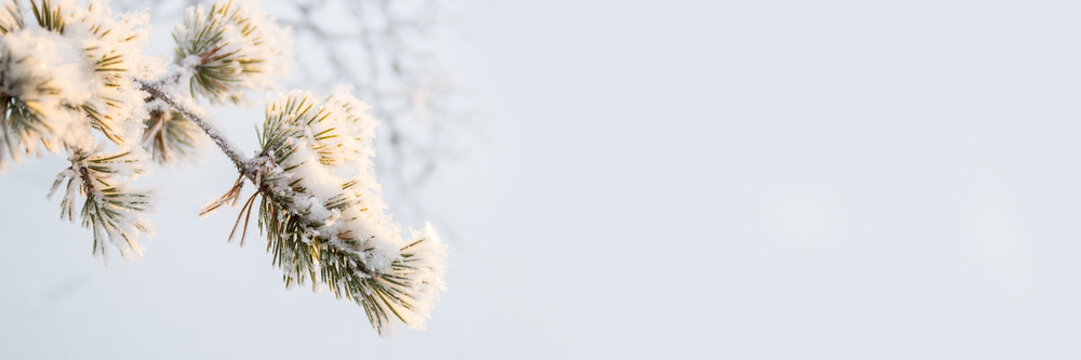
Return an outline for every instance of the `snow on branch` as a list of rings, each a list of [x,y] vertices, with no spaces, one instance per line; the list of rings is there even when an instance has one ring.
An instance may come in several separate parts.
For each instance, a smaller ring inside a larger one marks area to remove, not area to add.
[[[176,57],[170,61],[144,56],[141,51],[149,30],[145,14],[111,12],[108,1],[44,0],[28,1],[0,0],[0,167],[46,152],[66,152],[70,165],[59,174],[49,195],[64,187],[60,217],[74,222],[77,216],[92,233],[94,253],[106,258],[110,244],[126,259],[142,254],[139,239],[150,233],[151,193],[131,186],[131,180],[146,173],[152,159],[164,164],[196,151],[205,135],[233,162],[239,177],[227,193],[206,207],[203,215],[239,200],[246,180],[256,189],[242,205],[230,238],[240,229],[242,244],[252,212],[258,207],[257,222],[287,286],[309,284],[361,305],[376,331],[385,335],[396,323],[422,329],[443,287],[447,253],[431,224],[406,235],[390,215],[374,171],[376,121],[370,114],[373,108],[352,95],[349,88],[342,86],[323,99],[308,91],[294,90],[267,104],[264,125],[258,131],[260,148],[251,159],[219,129],[198,100],[217,104],[241,102],[246,93],[274,88],[291,59],[292,43],[285,31],[269,20],[253,0],[224,0],[188,9],[184,23],[175,30]]]

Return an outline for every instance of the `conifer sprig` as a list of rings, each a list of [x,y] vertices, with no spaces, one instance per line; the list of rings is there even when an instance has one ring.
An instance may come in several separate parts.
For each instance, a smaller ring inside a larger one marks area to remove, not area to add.
[[[127,179],[143,171],[143,157],[126,144],[137,143],[138,131],[142,126],[143,93],[134,88],[133,79],[143,62],[142,41],[146,34],[145,17],[112,14],[105,2],[79,3],[73,0],[29,0],[28,8],[16,0],[1,0],[0,5],[0,151],[0,167],[41,153],[41,148],[51,151],[67,151],[71,165],[61,173],[54,186],[67,182],[67,193],[61,202],[62,217],[74,222],[76,196],[84,197],[79,216],[84,226],[91,229],[95,254],[106,254],[106,243],[112,243],[126,258],[141,253],[137,239],[149,229],[142,215],[149,209],[148,192],[128,189]],[[111,141],[112,150],[98,144],[97,135]]]
[[[345,298],[363,307],[374,329],[383,335],[397,322],[414,327],[423,327],[433,303],[442,289],[445,253],[434,230],[428,226],[406,243],[389,216],[384,214],[379,190],[371,173],[371,139],[374,122],[364,111],[366,106],[341,89],[322,101],[305,92],[293,92],[270,103],[262,129],[258,134],[262,150],[254,161],[257,190],[241,207],[236,224],[243,218],[246,227],[253,210],[258,207],[258,225],[267,237],[267,251],[273,255],[273,263],[283,271],[283,281],[289,287],[310,283],[315,288],[326,287],[339,298]],[[240,180],[227,193],[207,207],[206,212],[239,200]]]
[[[244,0],[225,0],[214,2],[208,10],[202,6],[189,8],[183,26],[179,26],[172,35],[176,43],[175,60],[178,65],[193,68],[188,87],[192,96],[201,95],[214,103],[239,102],[244,101],[244,93],[248,91],[269,89],[272,85],[270,78],[288,66],[291,56],[291,44],[285,30],[265,20],[266,15]]]
[[[93,235],[93,254],[107,256],[106,244],[111,243],[125,259],[142,254],[142,249],[137,241],[140,236],[149,232],[149,223],[144,219],[150,207],[150,195],[148,191],[131,189],[122,178],[142,173],[143,169],[138,166],[143,161],[135,157],[129,152],[103,154],[100,147],[91,151],[73,149],[70,159],[71,165],[57,176],[50,191],[50,196],[63,185],[66,191],[61,201],[61,218],[75,223],[75,205],[81,196],[82,204],[79,217],[83,226],[90,229]]]

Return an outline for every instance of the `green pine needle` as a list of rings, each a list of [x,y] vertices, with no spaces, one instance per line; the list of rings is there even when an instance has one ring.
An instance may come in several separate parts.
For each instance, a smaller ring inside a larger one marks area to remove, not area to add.
[[[35,18],[40,26],[48,30],[63,33],[65,25],[60,12],[61,10],[59,6],[54,6],[50,0],[41,0],[40,3],[35,0],[30,1]]]

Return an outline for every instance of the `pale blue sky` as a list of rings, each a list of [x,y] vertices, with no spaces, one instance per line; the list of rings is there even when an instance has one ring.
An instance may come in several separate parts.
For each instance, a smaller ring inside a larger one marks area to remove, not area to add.
[[[196,209],[229,186],[235,175],[223,156],[209,150],[200,165],[159,171],[149,179],[160,186],[157,229],[143,264],[118,263],[111,271],[90,255],[89,234],[77,226],[57,221],[57,202],[43,199],[51,179],[64,166],[58,155],[16,166],[2,177],[0,287],[0,358],[312,358],[323,355],[356,358],[724,358],[747,359],[1076,358],[1079,329],[1081,218],[1080,118],[1081,70],[1079,3],[1068,1],[579,1],[503,2],[472,0],[457,3],[463,28],[440,37],[444,55],[475,104],[480,134],[468,156],[446,166],[422,198],[454,228],[446,292],[425,332],[407,331],[387,340],[373,335],[359,307],[306,289],[282,290],[280,275],[256,240],[243,248],[224,242],[233,219],[229,210],[201,220]],[[243,148],[256,148],[250,125],[260,118],[257,110],[217,112],[218,119]]]

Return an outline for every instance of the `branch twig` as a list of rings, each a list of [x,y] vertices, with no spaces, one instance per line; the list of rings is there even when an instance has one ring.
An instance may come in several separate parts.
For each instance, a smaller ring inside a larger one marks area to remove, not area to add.
[[[152,81],[137,79],[139,86],[153,96],[160,99],[202,129],[234,164],[238,170],[254,184],[258,184],[255,167],[250,160],[215,127],[205,118],[198,114],[203,113],[202,109],[193,108],[178,99],[171,93],[162,88],[168,83],[164,80]]]

